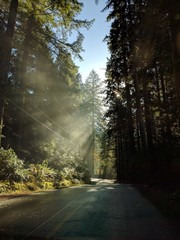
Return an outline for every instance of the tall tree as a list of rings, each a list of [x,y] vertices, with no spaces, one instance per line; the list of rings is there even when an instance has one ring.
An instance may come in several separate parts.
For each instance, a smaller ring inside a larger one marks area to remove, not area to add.
[[[14,34],[14,31],[17,13],[18,5],[18,0],[11,0],[9,10],[9,14],[6,28],[2,36],[2,38],[0,44],[0,50],[1,54],[0,63],[0,109],[0,145],[1,147],[2,132],[4,121],[4,113],[6,100],[5,100],[7,88],[8,74],[9,74],[10,60],[12,47],[12,43]]]
[[[82,104],[82,108],[84,117],[86,122],[85,121],[86,135],[86,139],[83,141],[86,149],[85,152],[86,158],[88,158],[88,162],[91,175],[93,176],[95,173],[95,165],[97,153],[98,150],[96,146],[98,145],[98,132],[99,134],[101,128],[102,108],[102,104],[100,83],[100,79],[97,73],[93,70],[92,70],[86,80],[84,86],[84,100]]]
[[[179,22],[177,17],[179,14],[179,9],[177,5],[170,5],[161,1],[134,1],[124,0],[119,2],[111,0],[107,2],[107,8],[111,9],[107,20],[111,20],[111,27],[110,32],[106,39],[111,55],[108,61],[106,74],[107,78],[106,82],[107,86],[107,101],[109,105],[109,109],[106,115],[109,121],[109,131],[114,141],[110,141],[114,144],[117,172],[117,177],[118,181],[125,180],[130,180],[143,178],[151,182],[150,176],[153,171],[156,176],[154,180],[159,181],[163,179],[169,174],[174,175],[169,170],[174,163],[173,157],[173,149],[179,149],[179,143],[174,141],[178,136],[178,125],[179,107],[177,79],[178,71],[176,67],[178,66],[177,39]],[[157,178],[159,170],[161,177]],[[164,147],[166,154],[162,153]],[[176,160],[177,154],[174,158]]]
[[[76,19],[76,15],[81,11],[83,4],[78,1],[73,1],[65,2],[44,0],[46,1],[19,1],[18,15],[17,22],[15,18],[17,13],[18,1],[11,1],[10,10],[8,13],[9,23],[2,33],[1,51],[8,61],[1,58],[2,64],[7,63],[3,66],[12,66],[7,70],[10,72],[4,71],[5,67],[0,69],[5,73],[7,78],[8,96],[10,99],[20,107],[18,111],[19,116],[14,118],[17,119],[15,129],[16,141],[22,149],[25,142],[23,138],[26,132],[27,124],[25,111],[31,111],[32,108],[28,100],[38,95],[41,87],[36,87],[41,84],[47,95],[51,88],[48,86],[53,85],[53,81],[57,81],[59,72],[63,71],[65,76],[65,68],[57,71],[54,66],[55,61],[61,56],[61,64],[67,64],[69,60],[65,63],[64,59],[70,58],[73,53],[76,57],[80,57],[80,52],[82,48],[83,35],[79,32],[76,40],[72,43],[69,43],[67,37],[69,32],[73,31],[77,31],[82,27],[89,28],[93,21],[81,20]],[[53,74],[52,85],[49,80],[47,84],[48,73],[44,78],[44,82],[42,82],[42,75],[46,73],[48,69],[43,69],[43,67],[37,64],[45,64]],[[64,81],[64,86],[67,83],[66,92],[69,84],[66,81],[73,81],[74,74],[73,76],[68,76],[72,79],[62,79],[62,75],[59,79],[59,81]],[[2,105],[1,108],[2,115],[1,120],[1,124],[3,127],[4,103],[1,98]],[[11,117],[9,110],[7,110],[6,119],[8,122]],[[68,70],[75,68],[71,60],[70,66],[66,67]],[[8,42],[7,47],[3,49],[3,42]],[[47,61],[43,60],[43,53],[47,57]],[[4,133],[8,133],[9,126],[7,126]],[[1,23],[5,25],[6,19]],[[35,84],[35,79],[40,82]],[[4,145],[8,142],[5,140]],[[63,86],[63,83],[58,85]],[[63,96],[60,100],[63,101]]]

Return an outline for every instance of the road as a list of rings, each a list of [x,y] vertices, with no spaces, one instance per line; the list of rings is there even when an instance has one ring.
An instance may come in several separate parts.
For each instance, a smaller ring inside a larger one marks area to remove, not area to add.
[[[1,239],[16,239],[20,240],[41,239],[68,239],[80,239],[84,240],[97,239],[137,240],[175,240],[177,239],[169,225],[152,205],[140,195],[136,189],[130,185],[114,184],[107,180],[101,181],[95,185],[89,185],[66,188],[54,191],[41,192],[26,197],[9,200],[0,205],[0,227]]]

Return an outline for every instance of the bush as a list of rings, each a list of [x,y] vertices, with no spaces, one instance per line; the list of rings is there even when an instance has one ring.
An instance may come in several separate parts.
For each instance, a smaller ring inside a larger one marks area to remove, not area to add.
[[[36,181],[40,183],[40,184],[46,181],[53,181],[56,175],[56,174],[55,170],[49,167],[48,166],[46,161],[45,161],[41,164],[30,164],[29,167],[29,181]]]
[[[72,184],[72,182],[68,180],[64,180],[60,182],[60,186],[65,187],[73,185]]]
[[[0,182],[0,193],[9,192],[7,191],[11,190],[11,185],[9,181],[3,181],[5,182]]]
[[[38,185],[34,182],[27,182],[26,185],[28,189],[28,190],[33,191],[38,190],[39,189]]]
[[[79,179],[73,179],[72,182],[72,184],[78,185],[82,183],[81,182]]]
[[[28,190],[27,185],[24,183],[19,183],[15,182],[13,185],[13,190],[20,191],[24,191]]]
[[[54,182],[54,186],[53,184],[54,188],[58,188],[56,189],[63,187],[67,187],[72,185],[72,182],[69,180],[64,180],[66,179],[63,180]]]
[[[76,154],[70,152],[70,151],[64,152],[63,156],[60,156],[60,151],[54,158],[52,153],[50,161],[48,166],[48,161],[46,160],[41,163],[35,164],[28,164],[25,169],[23,161],[18,158],[15,152],[11,149],[5,150],[2,147],[0,150],[0,181],[8,181],[5,183],[0,183],[0,192],[6,192],[10,190],[20,191],[24,191],[28,190],[33,191],[38,190],[41,188],[46,189],[59,188],[63,186],[69,186],[73,184],[88,183],[90,182],[90,176],[85,161]],[[61,157],[58,161],[57,157]],[[58,164],[54,163],[58,162]]]
[[[0,180],[8,180],[11,182],[16,181],[14,182],[19,182],[25,179],[26,178],[26,174],[23,161],[18,158],[16,154],[11,148],[7,150],[4,150],[2,147],[0,150]]]
[[[43,182],[42,187],[44,189],[53,189],[54,187],[53,182]]]

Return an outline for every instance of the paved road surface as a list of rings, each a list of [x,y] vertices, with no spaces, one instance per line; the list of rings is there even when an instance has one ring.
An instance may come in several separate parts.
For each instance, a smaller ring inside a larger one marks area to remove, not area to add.
[[[37,193],[24,198],[13,199],[0,205],[0,234],[8,233],[8,237],[4,235],[8,239],[28,240],[33,239],[73,239],[75,240],[80,239],[84,240],[89,239],[106,239],[129,240],[174,240],[179,239],[172,235],[175,235],[168,224],[151,204],[140,195],[137,190],[130,185],[113,184],[107,181],[103,181],[95,185],[91,185],[67,188],[55,191]]]

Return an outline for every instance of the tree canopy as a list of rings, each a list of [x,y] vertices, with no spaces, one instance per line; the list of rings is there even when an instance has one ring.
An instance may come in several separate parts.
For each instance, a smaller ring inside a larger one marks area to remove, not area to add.
[[[80,123],[76,119],[81,102],[82,82],[78,72],[78,68],[73,61],[73,57],[81,58],[82,42],[84,37],[80,31],[83,28],[90,28],[94,20],[82,20],[78,19],[78,15],[81,11],[84,5],[79,1],[53,1],[49,0],[39,1],[9,0],[7,1],[3,0],[0,4],[1,8],[0,13],[0,82],[1,86],[0,91],[0,144],[2,148],[1,154],[4,155],[7,161],[2,162],[2,165],[10,164],[6,156],[8,154],[12,155],[9,160],[17,159],[21,159],[23,168],[28,171],[33,163],[35,168],[50,171],[54,169],[56,173],[56,179],[83,179],[89,181],[88,170],[86,160],[80,156],[79,149],[79,144],[77,140],[79,132],[77,131]],[[74,42],[70,42],[68,37],[73,31],[77,31],[77,38]],[[0,179],[4,176],[2,172]]]

